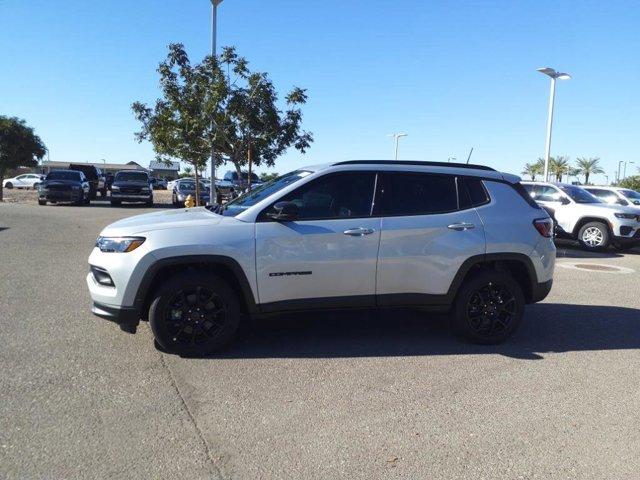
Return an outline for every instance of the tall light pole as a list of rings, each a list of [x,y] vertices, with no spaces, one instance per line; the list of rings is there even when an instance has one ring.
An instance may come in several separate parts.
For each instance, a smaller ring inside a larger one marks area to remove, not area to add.
[[[217,33],[217,7],[224,0],[210,0],[212,5],[211,28],[211,54],[214,60],[216,59],[217,49],[216,41]],[[215,154],[215,145],[212,139],[211,152],[211,171],[210,198],[209,203],[213,206],[217,201],[215,181],[216,180],[215,173],[216,169]],[[215,128],[215,123],[212,117],[212,129]]]
[[[403,133],[394,133],[387,136],[394,138],[395,140],[395,152],[394,159],[398,161],[398,150],[399,140],[400,138],[408,136],[407,134]]]
[[[623,176],[622,179],[626,178],[626,171],[627,163],[634,164],[636,163],[633,161],[628,161],[630,162],[625,161],[624,164]]]
[[[551,141],[553,118],[556,79],[560,79],[563,80],[572,78],[568,73],[560,73],[553,69],[548,67],[536,69],[551,78],[551,84],[548,111],[547,131],[545,153],[544,176],[545,181],[548,181]]]
[[[618,183],[621,179],[622,166],[621,168],[621,166],[623,162],[622,159],[619,163],[617,173],[617,181]]]

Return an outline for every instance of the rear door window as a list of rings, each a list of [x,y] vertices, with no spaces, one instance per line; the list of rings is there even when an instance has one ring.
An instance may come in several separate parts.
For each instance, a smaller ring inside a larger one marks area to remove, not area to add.
[[[436,214],[456,211],[458,207],[458,199],[455,176],[425,173],[403,172],[384,172],[381,194],[382,199],[382,216],[406,216]]]

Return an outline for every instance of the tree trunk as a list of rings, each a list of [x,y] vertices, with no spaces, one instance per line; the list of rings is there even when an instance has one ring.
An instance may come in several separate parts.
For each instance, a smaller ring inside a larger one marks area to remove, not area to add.
[[[4,173],[0,174],[0,202],[3,202],[3,187]]]
[[[585,173],[585,185],[588,185],[589,183],[589,173]]]
[[[251,143],[249,140],[248,151],[248,191],[251,192],[252,185],[252,181],[251,177],[252,173],[252,158],[251,156],[252,152]]]
[[[198,167],[194,165],[195,169],[195,196],[196,196],[195,200],[195,204],[196,206],[200,206],[200,194],[199,175],[199,171]]]
[[[243,182],[241,166],[239,162],[235,161],[233,161],[234,166],[236,170],[238,177],[238,181],[239,185],[243,186]],[[238,192],[241,193],[243,192]]]

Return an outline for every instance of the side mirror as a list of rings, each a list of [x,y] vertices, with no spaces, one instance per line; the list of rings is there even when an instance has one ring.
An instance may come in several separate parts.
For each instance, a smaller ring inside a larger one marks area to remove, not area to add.
[[[282,201],[274,204],[272,210],[265,215],[269,218],[276,221],[292,221],[298,218],[298,206],[292,202]]]
[[[560,198],[560,202],[562,205],[566,205],[570,203],[570,201],[567,197],[563,196]]]

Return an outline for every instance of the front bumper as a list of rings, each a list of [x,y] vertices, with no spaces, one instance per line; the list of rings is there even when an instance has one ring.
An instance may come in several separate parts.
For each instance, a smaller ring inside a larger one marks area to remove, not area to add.
[[[640,244],[640,229],[636,230],[635,229],[635,233],[632,231],[629,236],[618,236],[614,235],[614,241],[618,243],[625,244]]]
[[[146,193],[148,192],[137,194],[117,192],[111,191],[111,199],[114,200],[129,202],[147,202],[152,201],[154,195],[150,192]]]
[[[122,330],[129,333],[135,333],[140,320],[140,317],[138,309],[133,307],[118,307],[102,304],[94,301],[92,304],[91,310],[93,314],[99,317],[113,322],[119,325]]]
[[[78,201],[82,197],[83,191],[81,190],[62,190],[58,191],[54,190],[40,190],[37,197],[41,200],[53,201],[68,202],[73,202]]]

